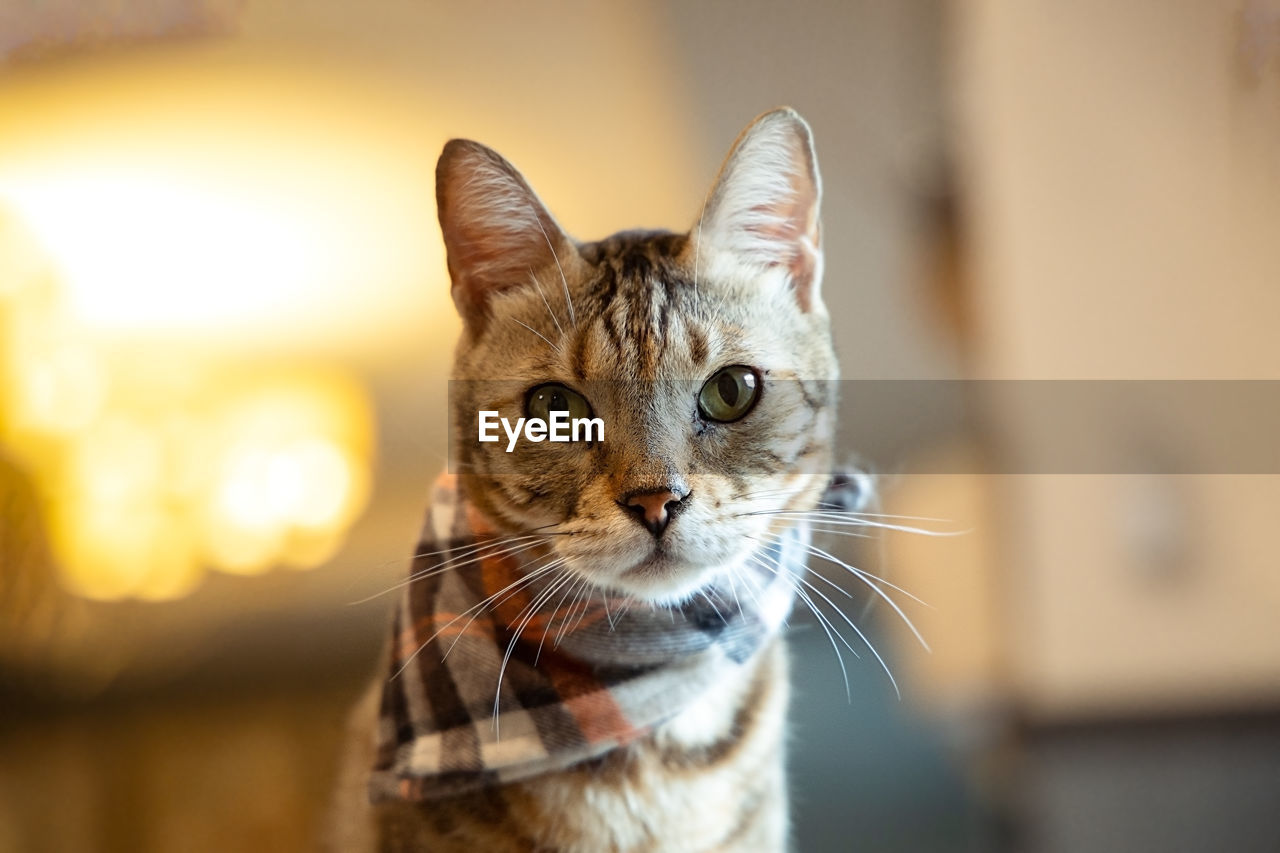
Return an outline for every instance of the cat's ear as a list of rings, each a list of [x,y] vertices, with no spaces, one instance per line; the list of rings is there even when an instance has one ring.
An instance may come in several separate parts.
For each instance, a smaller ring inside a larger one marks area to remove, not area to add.
[[[531,272],[566,259],[577,250],[520,174],[511,164],[491,149],[473,141],[457,139],[447,142],[436,167],[436,187],[439,218],[446,250],[454,303],[467,323],[483,322],[490,296],[505,289],[530,283]]]
[[[821,304],[820,289],[823,267],[820,216],[821,182],[810,130],[806,122],[792,109],[780,108],[758,117],[737,139],[719,172],[694,231],[694,250],[704,258],[719,252],[731,253],[737,262],[760,268],[782,268],[787,274],[802,309],[808,311]]]

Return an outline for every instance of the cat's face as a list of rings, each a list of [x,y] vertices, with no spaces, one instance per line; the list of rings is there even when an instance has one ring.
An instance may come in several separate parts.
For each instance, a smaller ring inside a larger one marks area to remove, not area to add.
[[[456,302],[466,324],[457,352],[451,396],[455,462],[468,496],[500,531],[547,533],[547,546],[587,582],[655,602],[679,601],[739,565],[788,519],[780,511],[812,508],[830,472],[837,368],[820,294],[819,181],[807,126],[790,110],[762,116],[739,138],[690,234],[623,233],[596,243],[578,244],[566,237],[514,169],[496,154],[471,142],[449,143],[438,168],[438,195]],[[496,443],[478,442],[478,411],[496,411],[511,423],[532,414],[545,418],[549,407],[603,420],[605,440],[588,444],[517,441],[510,453],[505,432]]]

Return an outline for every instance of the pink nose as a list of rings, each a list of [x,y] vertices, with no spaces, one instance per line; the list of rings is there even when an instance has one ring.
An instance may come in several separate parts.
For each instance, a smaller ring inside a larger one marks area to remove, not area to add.
[[[681,494],[668,489],[630,494],[621,503],[656,537],[661,536],[671,518],[680,508],[688,493]]]

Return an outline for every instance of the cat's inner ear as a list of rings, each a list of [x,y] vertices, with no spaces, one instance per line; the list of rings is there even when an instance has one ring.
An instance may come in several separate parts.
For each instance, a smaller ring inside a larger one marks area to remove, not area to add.
[[[783,107],[758,117],[738,138],[720,170],[694,231],[695,250],[704,256],[718,252],[731,253],[737,262],[761,268],[781,268],[786,271],[802,310],[808,311],[821,304],[820,291],[823,264],[820,216],[821,182],[809,126],[795,111]]]
[[[528,285],[533,274],[549,264],[566,264],[576,249],[518,171],[500,155],[483,145],[467,140],[454,139],[447,143],[437,164],[436,179],[438,211],[452,284],[453,300],[467,323],[483,323],[491,296],[507,288]]]

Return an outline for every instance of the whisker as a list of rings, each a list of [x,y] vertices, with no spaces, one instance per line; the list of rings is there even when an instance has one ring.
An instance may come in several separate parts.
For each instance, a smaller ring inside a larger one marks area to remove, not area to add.
[[[441,574],[448,571],[453,571],[492,557],[513,556],[532,549],[541,544],[540,537],[534,537],[536,541],[528,541],[485,553],[471,551],[466,554],[412,573],[407,578],[388,588],[351,604],[356,605],[372,600],[408,586],[418,581]],[[468,557],[461,562],[456,562],[464,557]]]
[[[834,530],[815,527],[811,527],[812,532],[828,535],[842,536],[869,539],[875,539],[874,534],[849,531]]]
[[[523,577],[497,593],[458,615],[443,625],[426,640],[421,643],[388,680],[393,680],[401,675],[413,660],[426,648],[447,628],[472,610],[483,607],[490,600],[508,590],[513,594],[519,586],[529,583],[541,575],[542,571],[536,571]],[[479,614],[478,611],[462,629],[458,636],[446,651],[442,655],[441,660],[445,659],[460,639],[462,635]]]
[[[873,580],[899,592],[921,605],[930,609],[936,609],[930,604],[903,588],[881,577],[863,569],[848,564],[831,554],[815,546],[809,545],[812,553],[841,566],[864,580]]]
[[[426,551],[408,556],[408,560],[419,560],[423,557],[435,557],[453,551],[457,551],[457,557],[461,557],[477,551],[481,548],[489,548],[500,544],[516,542],[522,539],[541,539],[549,537],[571,537],[578,534],[577,530],[551,530],[547,533],[534,533],[534,530],[540,530],[554,525],[547,524],[540,528],[530,528],[528,533],[506,537],[494,537],[464,546],[441,548],[437,551]],[[397,560],[389,560],[382,565],[392,565]]]
[[[451,547],[442,548],[435,551],[416,553],[411,554],[407,557],[398,557],[368,566],[364,571],[380,570],[392,565],[406,561],[410,561],[425,557],[434,556],[452,551],[467,552],[486,547],[496,543],[513,541],[527,537],[523,536],[505,536],[490,538],[480,542],[455,548]],[[366,598],[346,603],[349,606],[359,604],[371,599]],[[555,534],[542,534],[546,535],[557,535]]]
[[[541,333],[526,324],[517,318],[512,317],[512,320],[532,332],[548,344],[557,355],[563,357],[563,352],[560,347],[559,347],[554,344]]]
[[[615,631],[615,625],[609,606],[608,596],[602,588],[599,591],[601,595],[602,601],[606,616],[611,632]]]
[[[628,613],[637,602],[637,600],[629,596],[624,602],[622,606],[614,618],[619,620]]]
[[[537,289],[547,310],[562,338],[566,337],[564,331],[557,317],[551,307],[536,276],[530,267],[529,272],[530,278]]]
[[[709,188],[704,197],[704,203],[700,212],[695,235],[695,261],[693,275],[693,289],[696,294],[698,287],[698,283],[700,259],[701,237],[704,217],[707,204],[712,190]]]
[[[923,516],[880,513],[860,511],[828,510],[823,511],[855,517],[877,518],[903,520],[925,521],[939,523],[954,524],[958,522],[954,519]]]
[[[803,590],[797,589],[796,593],[814,615],[826,635],[837,657],[846,691],[847,702],[851,702],[851,688],[847,669],[841,652],[836,643],[836,637],[857,657],[857,654],[844,636],[838,632],[809,596]]]
[[[497,678],[493,708],[493,725],[496,738],[499,734],[499,718],[501,703],[501,685],[507,663],[522,632],[545,600],[566,581],[571,580],[573,576],[570,572],[564,571],[536,594],[525,607],[520,610],[510,627],[514,632],[508,644],[502,660]]]
[[[736,583],[734,579],[734,572],[731,570],[725,573],[725,576],[728,581],[737,611],[742,612],[742,604],[737,592]]]
[[[563,602],[568,593],[577,583],[576,580],[565,588],[557,605],[548,616],[535,654],[534,663],[536,664],[540,658],[541,652],[547,636],[554,622],[555,617],[558,613]],[[572,576],[573,572],[566,572],[565,574]],[[535,614],[531,612],[530,617],[531,619]],[[557,588],[560,588],[561,584],[557,584]]]
[[[583,589],[579,596],[581,601],[581,609],[576,620],[568,631],[571,633],[577,629],[585,618],[590,609],[591,595],[591,585],[587,584]]]
[[[500,590],[451,620],[439,629],[438,634],[458,619],[475,609],[477,611],[460,630],[458,636],[442,656],[443,661],[490,601],[495,608],[511,598],[520,588],[529,584],[533,581],[556,570],[568,560],[563,557],[558,557],[545,564],[537,567],[531,572]],[[501,599],[494,601],[499,595],[504,595]]]
[[[572,595],[571,603],[567,612],[561,619],[561,624],[556,634],[553,647],[558,648],[564,637],[571,621],[582,592],[587,588],[588,580],[584,574],[577,583],[570,585],[565,595]],[[562,596],[555,609],[549,622],[559,613],[564,600],[566,596]]]
[[[811,572],[814,576],[823,581],[842,594],[852,599],[854,595],[828,578],[815,572]],[[758,542],[763,545],[767,545],[767,542],[752,536],[747,536],[748,539]],[[782,538],[775,535],[773,538],[777,542],[782,542]]]
[[[856,658],[860,657],[847,640],[818,608],[811,598],[801,589],[793,585],[793,589],[814,615],[829,641],[836,655],[846,689],[847,700],[851,702],[851,690],[846,666],[839,648],[835,641],[837,636]],[[763,562],[759,563],[766,569],[778,575],[779,570]]]
[[[939,531],[907,525],[892,524],[867,518],[861,518],[831,511],[813,510],[809,511],[787,510],[760,510],[736,514],[736,517],[751,516],[768,516],[782,518],[788,520],[808,520],[833,525],[883,529],[936,537],[950,537],[966,535],[973,532],[972,528],[959,531]]]
[[[780,563],[775,560],[771,566],[768,555],[754,553],[749,555],[756,565],[775,576],[783,579],[793,590],[797,590],[797,586],[794,582],[794,578],[790,573],[784,578],[781,571]],[[788,628],[790,627],[789,616],[783,616],[783,625]],[[757,607],[760,600],[756,599]]]
[[[546,537],[572,534],[561,532],[551,532],[517,537],[507,537],[492,540],[479,546],[468,546],[463,552],[441,563],[433,565],[412,574],[393,589],[405,586],[413,582],[447,570],[457,569],[491,557],[514,556],[546,542],[541,541]],[[496,547],[504,545],[512,546],[484,553],[479,552],[485,548]],[[453,549],[444,549],[433,554],[443,553]],[[387,590],[377,595],[386,594]]]
[[[873,645],[852,619],[836,606],[834,602],[816,587],[808,582],[803,577],[798,580],[829,604],[835,611],[855,632],[861,640],[873,654],[888,677],[895,690],[897,697],[901,700],[901,691],[887,664]]]
[[[571,322],[571,326],[576,327],[576,317],[567,282],[565,275],[557,254],[542,223],[541,219],[535,211],[535,220],[538,224],[541,231],[554,259],[562,281],[565,296]]]
[[[428,557],[456,551],[460,552],[458,556],[480,549],[496,545],[534,538],[556,535],[565,535],[559,532],[539,533],[535,532],[556,525],[552,523],[538,528],[533,528],[522,534],[507,536],[487,537],[478,542],[463,546],[448,546],[434,551],[417,553],[410,555],[409,560]]]
[[[720,610],[712,598],[703,590],[698,590],[698,594],[702,596],[710,604],[717,615],[726,626],[729,624],[728,621],[724,615]]]
[[[555,616],[559,609],[559,603],[548,617],[537,647],[534,658],[534,665],[537,665],[547,637],[551,629]],[[564,594],[559,601],[563,602]],[[501,674],[498,682],[500,687]],[[566,595],[568,590],[566,588]]]
[[[877,581],[897,591],[924,606],[933,609],[931,605],[904,589],[884,579],[849,564],[830,553],[807,542],[804,547],[811,554],[843,568],[850,572],[879,597],[889,604],[902,620],[925,650],[932,653],[932,649],[912,621],[893,598],[886,593],[876,582]],[[838,589],[847,596],[850,594],[819,573],[811,572],[813,576],[823,580]]]
[[[429,578],[443,574],[447,571],[455,571],[492,557],[513,557],[537,547],[543,543],[539,538],[531,542],[523,542],[493,551],[483,553],[471,552],[465,560],[460,556],[415,572],[397,584],[369,598],[377,598]]]
[[[732,495],[732,499],[737,500],[746,500],[797,494],[804,491],[805,486],[769,489],[753,492],[743,492]],[[812,477],[817,478],[821,477],[824,482],[830,478],[826,475],[813,474]]]
[[[861,640],[873,654],[886,674],[895,690],[897,697],[901,700],[901,692],[897,682],[883,658],[861,629],[823,592],[803,577],[797,577],[799,582],[821,598],[852,628]],[[865,581],[891,604],[912,630],[925,648],[929,648],[914,626],[893,600],[864,578]],[[853,567],[848,566],[841,561],[836,561],[852,571]],[[803,592],[797,586],[797,593]]]
[[[528,615],[517,616],[518,623],[502,659],[497,679],[493,709],[493,721],[496,738],[499,730],[499,716],[501,704],[501,685],[508,663],[521,634],[544,603],[559,589],[567,583],[575,580],[575,574],[565,570],[562,576],[553,581],[537,595],[521,613]]]
[[[868,525],[888,525],[882,518],[892,518],[888,516],[878,516],[827,509],[816,509],[807,512],[814,517],[824,520],[832,520],[845,523],[856,523]],[[953,520],[922,517],[922,520],[945,524],[955,524]],[[958,535],[967,531],[936,531],[941,535]],[[920,530],[930,532],[935,532],[909,525],[902,526],[909,532]],[[792,510],[786,512],[800,512]]]
[[[836,518],[849,521],[876,521],[880,519],[926,521],[945,524],[956,524],[957,520],[937,517],[897,515],[825,508],[820,506],[810,510],[781,510],[786,513],[804,513],[818,516]]]

